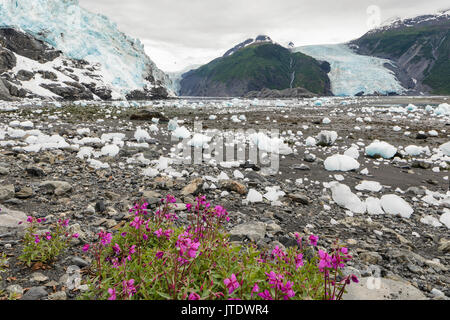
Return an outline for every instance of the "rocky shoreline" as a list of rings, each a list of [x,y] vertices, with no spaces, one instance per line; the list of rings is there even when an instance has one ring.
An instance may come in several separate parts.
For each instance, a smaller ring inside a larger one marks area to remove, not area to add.
[[[178,199],[177,213],[183,223],[187,216],[185,203],[193,203],[196,195],[201,194],[214,204],[225,206],[232,219],[227,226],[233,242],[255,241],[260,247],[295,246],[294,232],[318,235],[323,246],[329,246],[337,239],[348,247],[355,258],[348,270],[364,279],[363,284],[350,292],[347,298],[408,299],[448,299],[450,295],[450,239],[448,225],[435,223],[450,207],[449,195],[448,166],[437,171],[441,161],[425,155],[412,157],[399,154],[393,159],[374,159],[364,155],[363,148],[378,138],[396,146],[416,145],[434,150],[448,141],[448,117],[430,116],[424,106],[445,103],[447,98],[373,97],[347,99],[331,98],[296,100],[223,100],[219,101],[185,100],[157,101],[140,108],[111,103],[62,106],[30,103],[0,110],[0,252],[5,253],[8,260],[0,281],[0,296],[6,298],[13,292],[25,299],[44,299],[57,300],[74,299],[87,288],[85,284],[91,259],[80,250],[84,244],[93,242],[99,229],[115,231],[127,221],[129,209],[135,201],[145,198],[154,209],[160,198],[170,193]],[[178,164],[168,161],[175,145],[168,130],[168,121],[175,118],[182,121],[177,125],[192,129],[195,121],[202,121],[203,129],[234,130],[251,128],[257,130],[277,128],[294,153],[281,156],[278,174],[268,174],[261,165],[229,164]],[[78,239],[72,239],[69,251],[49,266],[35,264],[30,269],[19,262],[23,226],[16,223],[30,215],[52,223],[63,217],[70,220],[70,230],[80,235]],[[338,205],[328,185],[335,180],[347,185],[361,198],[395,194],[403,198],[415,211],[409,219],[389,214],[375,215],[354,213]],[[325,170],[323,161],[329,156],[343,152],[353,145],[359,146],[360,169],[346,172],[332,172]],[[335,131],[339,136],[330,146],[307,145],[306,137],[316,137],[322,131]],[[74,265],[81,268],[82,284],[76,291],[67,289],[68,269]],[[378,181],[382,187],[380,191],[354,190],[363,180]],[[57,145],[36,147],[29,138],[44,135]],[[418,107],[415,113],[396,113],[393,108],[404,108],[410,103]],[[252,192],[275,195],[276,200],[265,197],[256,202],[248,195]],[[382,288],[370,291],[366,283],[374,279],[381,279]],[[138,129],[147,131],[148,137],[139,136]],[[433,130],[438,131],[438,136],[428,134]]]

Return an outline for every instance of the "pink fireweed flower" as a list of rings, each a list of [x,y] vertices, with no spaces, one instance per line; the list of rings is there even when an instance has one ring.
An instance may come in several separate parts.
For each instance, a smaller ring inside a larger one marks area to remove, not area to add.
[[[160,229],[159,229],[153,233],[158,237],[156,238],[158,238],[162,237],[164,234],[163,230],[162,229],[161,227]]]
[[[271,293],[266,289],[264,292],[258,293],[258,297],[259,295],[262,299],[267,300],[273,300]]]
[[[269,284],[274,285],[270,288],[280,287],[282,285],[284,277],[282,274],[277,274],[273,271],[269,272],[271,273],[265,273],[268,278],[267,277],[267,282],[268,280]]]
[[[121,248],[120,248],[119,244],[116,243],[112,248],[115,253],[118,254],[121,252]]]
[[[293,282],[289,281],[287,281],[286,284],[281,286],[280,289],[284,294],[287,294],[284,296],[284,300],[289,300],[287,299],[291,298],[295,296],[295,293],[292,288],[293,288]]]
[[[304,265],[303,260],[303,254],[300,253],[295,256],[295,260],[296,270],[297,270],[302,266]]]
[[[331,262],[332,262],[331,256],[327,255],[329,254],[321,250],[320,249],[318,253],[319,255],[320,261],[318,266],[321,272],[322,271],[326,268],[331,268],[332,266]]]
[[[201,243],[192,240],[190,237],[191,235],[186,232],[179,236],[176,245],[176,247],[180,249],[180,256],[183,256],[186,251],[189,258],[195,258],[199,247]]]
[[[236,274],[232,274],[230,278],[225,279],[224,282],[225,286],[229,289],[229,294],[231,294],[240,286],[235,275]]]
[[[85,244],[82,249],[85,253],[86,252],[89,250],[90,246],[89,244]]]
[[[133,296],[137,291],[135,286],[134,285],[134,279],[131,279],[127,281],[124,280],[123,283],[123,293],[129,297]]]
[[[35,239],[35,242],[36,244],[40,242],[40,239],[38,235],[34,235]]]
[[[352,281],[352,282],[357,283],[359,283],[359,280],[357,276],[353,274],[350,276],[350,277]]]
[[[102,245],[105,246],[110,243],[112,239],[112,235],[111,233],[107,233],[103,231],[101,231],[98,235]]]
[[[132,245],[129,250],[129,253],[130,255],[135,253],[136,252],[135,247],[136,249],[136,245]]]
[[[137,230],[139,229],[144,222],[144,220],[139,217],[135,217],[133,221],[130,224],[131,227],[133,227]]]
[[[33,221],[33,217],[29,216],[28,216],[26,221],[30,223],[34,222]]]
[[[257,283],[255,283],[252,289],[252,290],[251,296],[252,298],[254,293],[258,293],[260,289]]]
[[[79,234],[78,233],[74,233],[72,236],[72,238],[77,238],[75,239],[79,238]]]
[[[148,240],[148,236],[145,234],[142,235],[142,236],[144,240]]]
[[[188,300],[200,300],[200,298],[201,298],[199,294],[195,293],[191,293],[188,298]]]
[[[317,244],[319,237],[314,235],[310,235],[309,240],[310,245],[315,246],[317,246]]]
[[[272,256],[275,260],[277,258],[281,259],[285,257],[287,255],[279,248],[278,244],[277,247],[276,245],[272,252]]]
[[[186,207],[187,211],[191,211],[192,207],[192,204],[186,204]]]
[[[108,292],[110,294],[110,298],[109,296],[108,300],[116,300],[116,290],[111,288],[110,289],[109,287]]]
[[[45,238],[48,240],[51,240],[52,238],[51,233],[50,232],[46,232]]]
[[[158,259],[162,259],[164,256],[165,252],[161,251],[158,251],[156,254],[156,258]]]

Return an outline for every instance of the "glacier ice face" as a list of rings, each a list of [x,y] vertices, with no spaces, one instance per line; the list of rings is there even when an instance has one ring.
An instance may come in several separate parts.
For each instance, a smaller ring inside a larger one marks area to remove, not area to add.
[[[150,89],[156,81],[161,81],[167,88],[170,81],[167,76],[160,70],[156,66],[145,53],[143,44],[137,39],[133,39],[118,30],[117,25],[104,16],[92,13],[80,7],[77,0],[1,0],[0,5],[0,27],[13,27],[28,33],[61,51],[70,58],[79,60],[83,59],[94,65],[98,64],[102,65],[102,74],[105,82],[110,84],[112,88],[124,93],[132,90],[141,89],[146,86]]]
[[[384,94],[391,92],[395,92],[400,93],[405,91],[396,78],[393,72],[383,66],[384,64],[391,63],[389,60],[356,54],[345,44],[333,44],[329,45],[318,45],[297,47],[293,51],[301,52],[318,60],[330,62],[331,70],[328,75],[331,81],[331,89],[334,95],[341,96],[350,96],[355,95],[360,92],[367,94],[378,92]]]

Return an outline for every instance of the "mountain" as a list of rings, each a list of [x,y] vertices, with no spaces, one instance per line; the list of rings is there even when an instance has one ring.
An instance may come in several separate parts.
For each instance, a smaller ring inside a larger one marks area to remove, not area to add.
[[[166,74],[160,70],[146,54],[140,41],[129,37],[118,30],[117,25],[104,16],[92,13],[80,7],[77,0],[11,0],[0,3],[0,98],[6,99],[38,97],[69,100],[90,99],[140,99],[163,98],[173,94],[169,88],[170,80]]]
[[[254,39],[248,39],[229,50],[222,56],[199,68],[183,74],[180,83],[180,96],[214,96],[219,97],[242,96],[252,91],[259,91],[265,88],[280,90],[290,88],[302,87],[313,93],[324,95],[331,94],[328,74],[330,64],[318,61],[311,57],[301,53],[293,53],[288,49],[274,42],[267,36],[259,36]]]
[[[450,11],[446,10],[433,15],[423,15],[411,18],[392,20],[378,28],[370,31],[360,38],[348,43],[357,53],[391,60],[395,63],[395,67],[388,67],[394,72],[403,86],[412,92],[428,94],[450,94]]]

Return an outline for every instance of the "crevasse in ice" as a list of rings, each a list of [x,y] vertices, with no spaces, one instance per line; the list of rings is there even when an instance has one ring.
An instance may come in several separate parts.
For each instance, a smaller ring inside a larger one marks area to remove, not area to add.
[[[28,33],[61,51],[67,56],[74,59],[83,59],[93,64],[101,64],[104,81],[123,92],[141,88],[152,83],[145,80],[151,76],[165,84],[169,83],[168,77],[160,70],[156,66],[145,53],[143,44],[137,39],[133,39],[119,31],[116,24],[103,15],[92,13],[80,7],[77,0],[0,0],[0,27],[14,27]]]
[[[341,96],[351,96],[363,91],[366,94],[371,94],[375,92],[386,94],[390,92],[395,92],[400,93],[405,91],[396,78],[393,72],[383,66],[384,64],[391,63],[389,60],[356,54],[345,44],[331,44],[329,45],[315,45],[298,47],[294,49],[297,52],[301,52],[314,58],[321,61],[326,61],[330,63],[331,67],[330,73],[328,74],[331,81],[331,89],[334,95]]]

